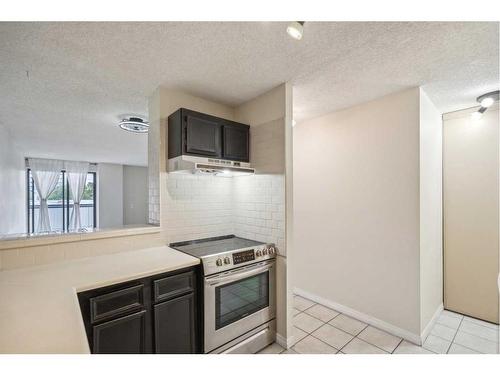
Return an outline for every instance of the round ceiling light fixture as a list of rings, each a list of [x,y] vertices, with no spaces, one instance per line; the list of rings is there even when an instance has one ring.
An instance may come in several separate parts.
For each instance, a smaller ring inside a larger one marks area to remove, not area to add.
[[[486,108],[487,108],[494,104],[494,102],[499,100],[499,96],[500,92],[499,90],[491,92],[490,92],[480,96],[476,99],[479,104],[480,102],[481,107]]]
[[[289,35],[293,38],[297,40],[301,40],[303,35],[303,30],[304,30],[303,26],[305,22],[306,21],[296,21],[292,22],[288,25],[286,30]]]
[[[483,113],[491,106],[497,101],[499,100],[500,95],[500,91],[498,90],[496,91],[490,92],[480,96],[476,99],[479,104],[480,102],[480,108],[475,112],[471,113],[471,117],[473,120],[477,120],[481,118]]]
[[[143,119],[139,117],[128,117],[130,118],[125,118],[120,121],[119,123],[119,127],[124,130],[135,133],[148,133],[149,127],[149,123]]]

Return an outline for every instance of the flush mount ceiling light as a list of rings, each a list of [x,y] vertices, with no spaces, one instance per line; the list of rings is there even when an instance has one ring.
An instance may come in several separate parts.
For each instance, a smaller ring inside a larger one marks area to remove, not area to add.
[[[124,130],[135,133],[147,133],[149,129],[149,125],[148,122],[141,118],[137,117],[131,117],[123,119],[119,122],[119,127]]]
[[[479,104],[480,102],[481,108],[477,111],[472,113],[471,116],[472,119],[477,120],[482,117],[482,114],[486,111],[488,107],[492,106],[495,102],[499,100],[500,92],[499,90],[498,90],[480,96],[476,99]]]
[[[301,39],[303,35],[303,26],[305,22],[306,21],[295,21],[290,23],[287,27],[287,33],[293,38],[297,40]]]

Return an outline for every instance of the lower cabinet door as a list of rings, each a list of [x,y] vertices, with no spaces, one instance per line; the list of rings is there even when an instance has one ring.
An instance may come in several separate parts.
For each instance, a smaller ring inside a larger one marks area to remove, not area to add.
[[[116,319],[97,325],[93,326],[93,353],[104,354],[137,354],[146,352],[146,311],[144,310],[139,312]]]
[[[172,354],[196,353],[197,347],[196,323],[195,319],[196,315],[194,292],[162,303],[154,305],[154,321],[155,353]]]

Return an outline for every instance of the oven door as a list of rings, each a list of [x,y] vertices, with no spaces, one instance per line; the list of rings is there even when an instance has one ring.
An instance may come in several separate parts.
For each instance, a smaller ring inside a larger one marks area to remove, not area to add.
[[[210,352],[218,347],[275,318],[276,312],[275,279],[276,275],[275,260],[262,262],[205,278],[204,297],[205,306],[204,333],[205,353]]]

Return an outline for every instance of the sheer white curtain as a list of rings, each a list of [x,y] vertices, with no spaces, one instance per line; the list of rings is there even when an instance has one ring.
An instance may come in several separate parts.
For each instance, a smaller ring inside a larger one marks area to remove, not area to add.
[[[77,230],[81,228],[80,202],[83,195],[87,176],[89,169],[89,162],[81,162],[65,161],[65,167],[68,184],[73,198],[73,208],[71,212],[68,229],[73,230]]]
[[[51,231],[47,199],[54,190],[56,188],[63,165],[62,161],[45,159],[28,159],[29,166],[31,170],[32,175],[35,186],[40,198],[40,211],[39,220],[36,232],[46,232]]]

